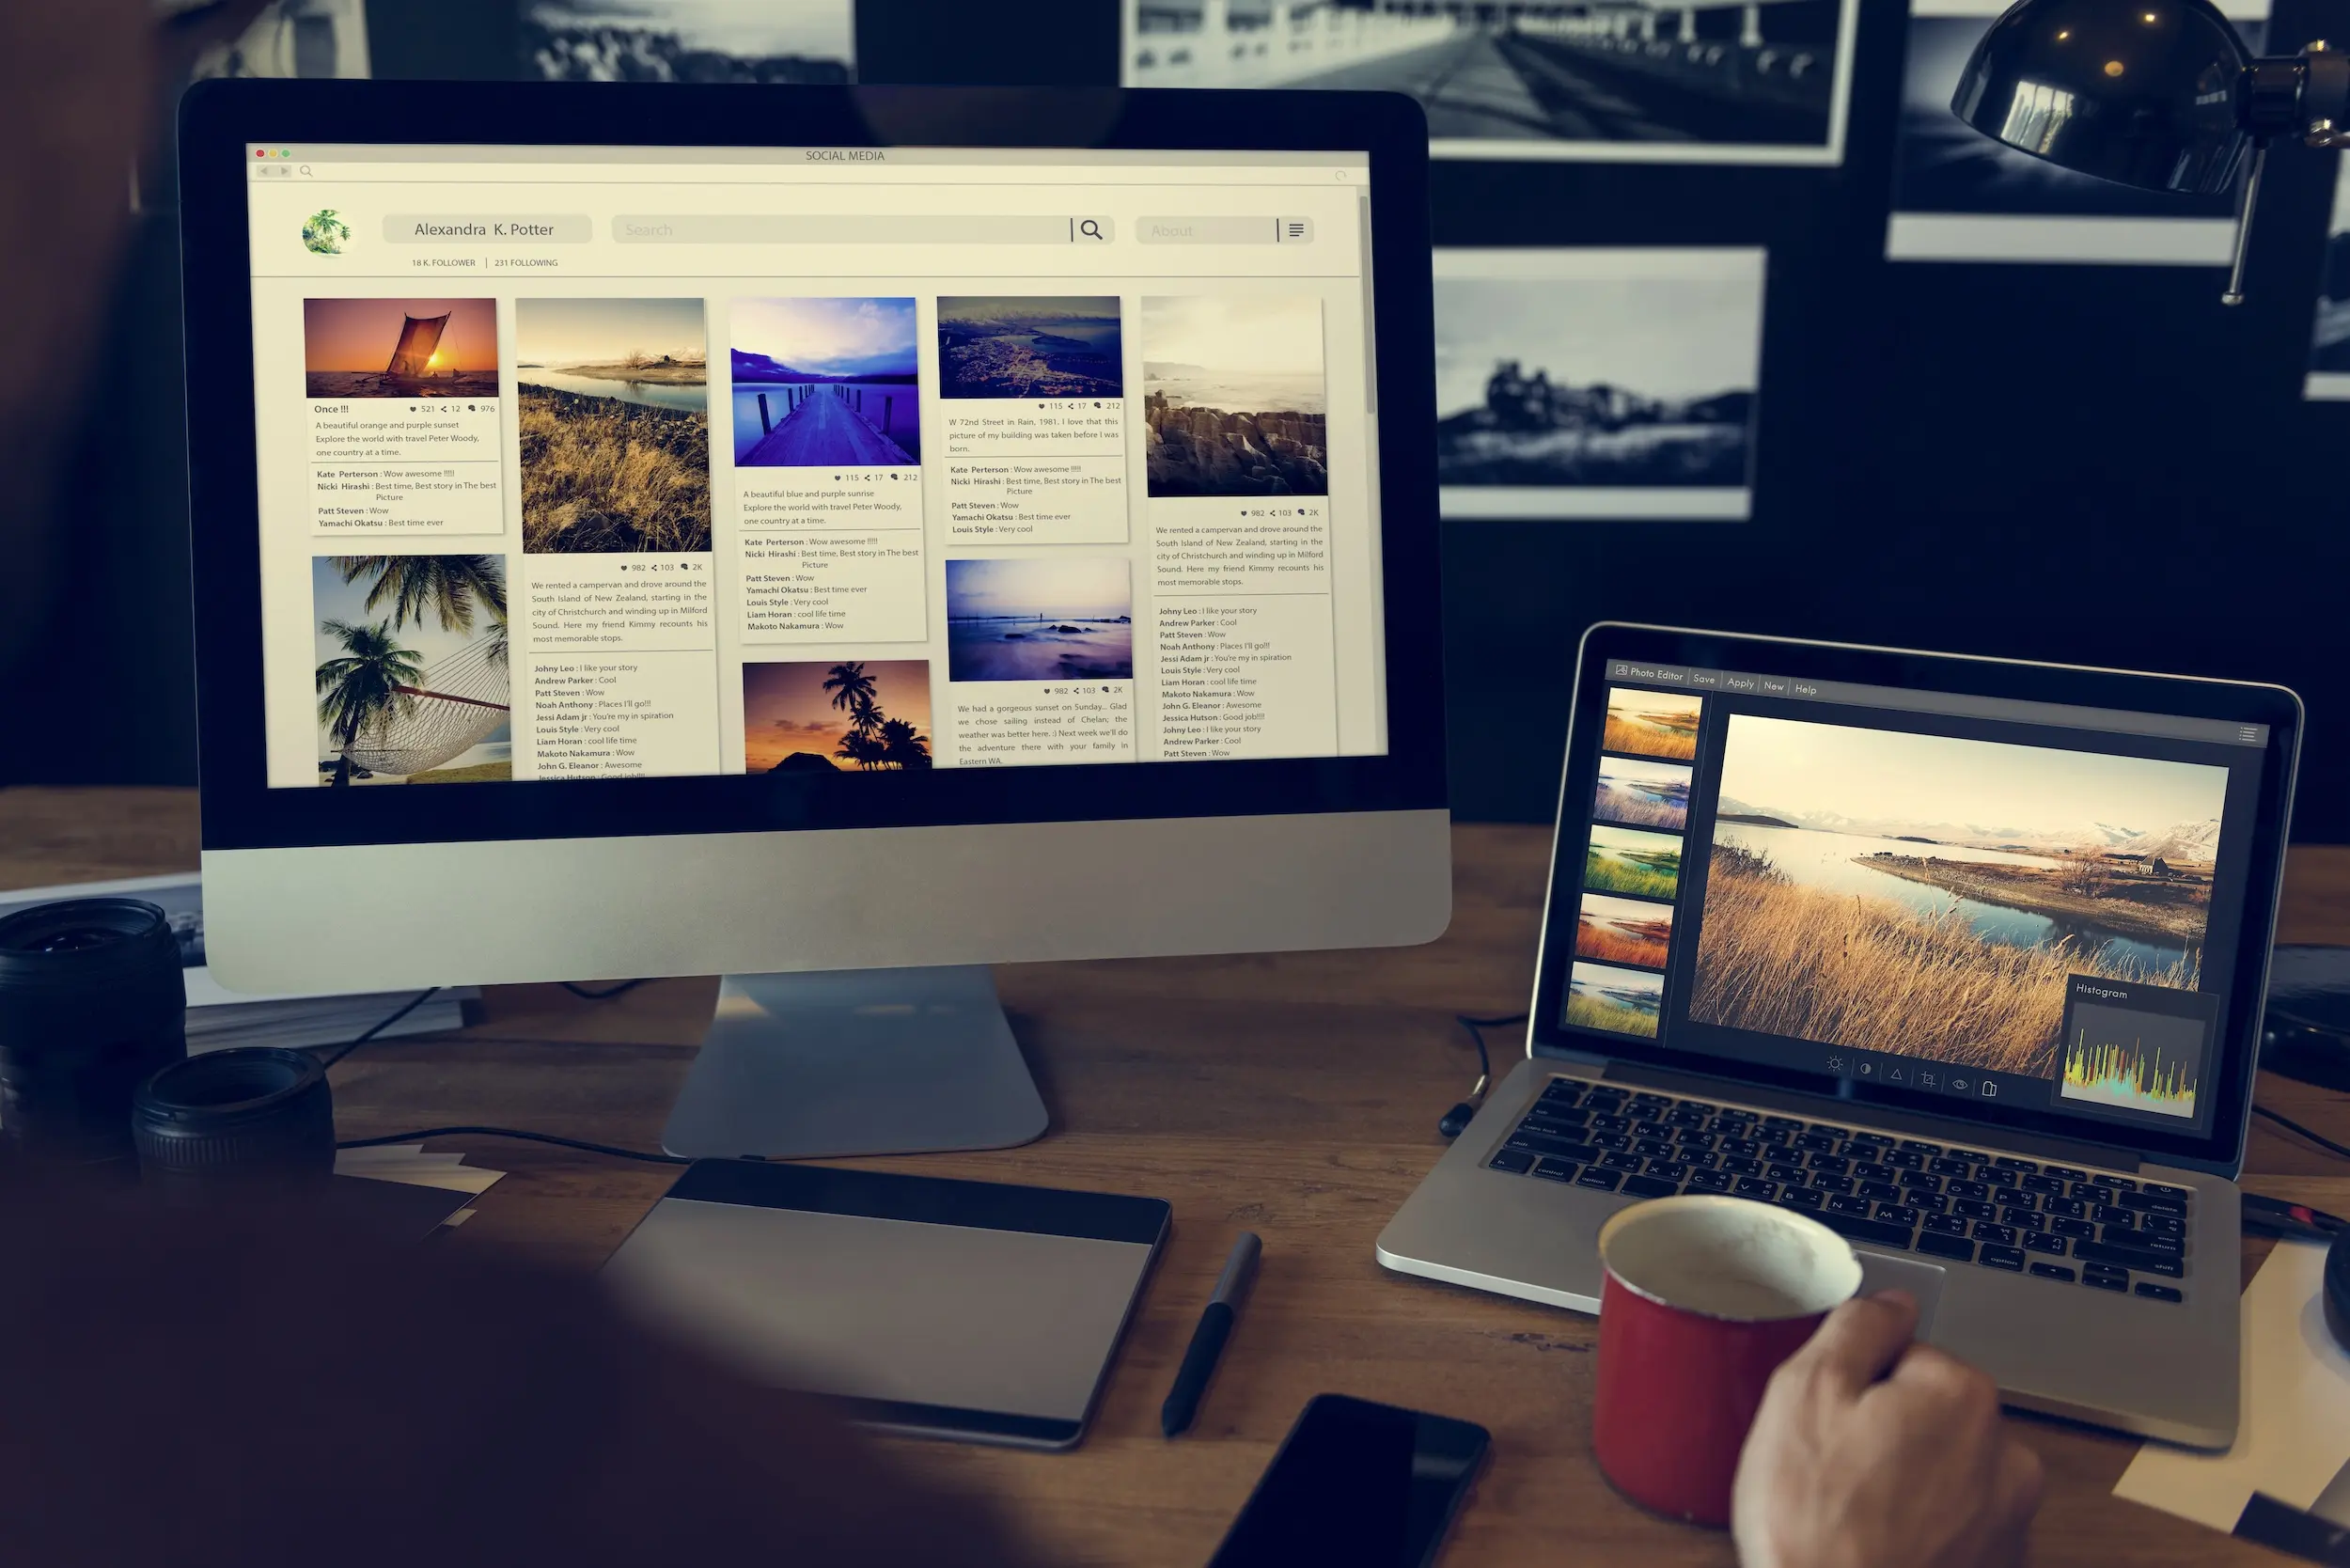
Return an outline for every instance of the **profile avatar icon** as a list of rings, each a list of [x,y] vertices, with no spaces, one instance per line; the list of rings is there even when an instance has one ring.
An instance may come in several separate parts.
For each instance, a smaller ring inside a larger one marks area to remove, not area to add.
[[[302,239],[306,249],[315,254],[327,255],[340,255],[342,243],[351,239],[351,229],[339,220],[334,209],[319,211],[305,221],[302,231]]]

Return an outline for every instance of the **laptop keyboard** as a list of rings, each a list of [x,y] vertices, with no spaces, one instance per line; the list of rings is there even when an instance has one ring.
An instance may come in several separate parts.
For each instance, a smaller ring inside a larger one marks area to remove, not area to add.
[[[1643,1199],[1684,1193],[1720,1194],[1775,1203],[1807,1214],[1857,1243],[2160,1301],[2181,1302],[2190,1251],[2191,1194],[2186,1188],[1787,1116],[1771,1116],[1696,1100],[1556,1077],[1487,1165],[1498,1170]]]

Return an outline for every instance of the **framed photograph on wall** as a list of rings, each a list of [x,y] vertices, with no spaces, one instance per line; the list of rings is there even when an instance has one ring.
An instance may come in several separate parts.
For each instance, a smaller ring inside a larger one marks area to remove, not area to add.
[[[1960,121],[1950,107],[1961,72],[1978,42],[2012,0],[1912,0],[1886,255],[1890,260],[2225,266],[2230,259],[2242,176],[2227,194],[2202,196],[2145,191],[2085,176],[1997,143]],[[2263,46],[2268,0],[2217,0],[2252,54]]]
[[[519,61],[525,77],[568,81],[666,81],[698,83],[838,85],[855,81],[854,0],[522,0]]]
[[[1402,91],[1418,100],[1429,117],[1432,155],[1441,158],[1831,165],[1841,163],[1859,0],[1614,0],[1604,6],[1439,8],[1415,0],[1122,0],[1120,84],[1129,86],[1337,88]]]
[[[1447,519],[1555,518],[1744,521],[1750,515],[1766,257],[1762,248],[1699,247],[1662,249],[1578,247],[1529,249],[1438,249],[1434,254],[1439,482],[1441,512]]]
[[[2312,324],[2311,358],[2305,384],[2305,398],[2315,400],[2350,400],[2350,158],[2337,163],[2337,180]]]

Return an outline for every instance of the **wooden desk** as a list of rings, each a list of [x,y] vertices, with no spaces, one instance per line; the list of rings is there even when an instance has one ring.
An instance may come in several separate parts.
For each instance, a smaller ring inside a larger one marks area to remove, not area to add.
[[[1471,1084],[1475,1060],[1451,1014],[1515,1011],[1526,1004],[1543,887],[1547,829],[1487,825],[1456,830],[1457,916],[1443,941],[1414,950],[1005,967],[1000,989],[1053,1114],[1052,1132],[1020,1151],[868,1162],[929,1172],[1160,1195],[1174,1203],[1176,1229],[1083,1450],[1066,1456],[909,1443],[911,1458],[1007,1500],[1035,1533],[1078,1561],[1198,1565],[1307,1398],[1338,1389],[1475,1419],[1495,1431],[1495,1460],[1448,1556],[1449,1563],[1729,1563],[1727,1538],[1653,1521],[1613,1495],[1587,1455],[1593,1323],[1573,1314],[1386,1274],[1372,1260],[1372,1238],[1441,1152],[1434,1122]],[[651,1148],[712,1008],[713,981],[675,980],[593,1005],[551,987],[493,988],[482,1025],[449,1037],[371,1045],[335,1072],[337,1105],[346,1137],[481,1121]],[[583,1271],[596,1266],[666,1187],[668,1171],[510,1142],[458,1139],[478,1163],[509,1171],[454,1245],[513,1247]],[[193,798],[171,791],[0,791],[0,887],[183,869],[196,858]],[[2022,1419],[2051,1478],[2034,1544],[2041,1564],[2286,1560],[2110,1497],[2135,1444],[2090,1430]],[[1171,1445],[1157,1436],[1157,1407],[1233,1231],[1263,1234],[1265,1267],[1194,1436]],[[2283,940],[2350,942],[2350,849],[2307,848],[2294,854]],[[2350,1210],[2350,1168],[2255,1122],[2248,1186]],[[2262,1101],[2350,1140],[2350,1105],[2331,1092],[2264,1076]]]

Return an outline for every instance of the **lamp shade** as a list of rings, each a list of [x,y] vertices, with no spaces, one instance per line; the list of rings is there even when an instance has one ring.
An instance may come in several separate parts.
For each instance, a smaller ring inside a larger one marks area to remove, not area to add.
[[[2014,149],[2084,174],[2141,188],[2185,194],[2213,194],[2228,189],[2247,138],[2236,119],[2237,83],[2250,57],[2232,25],[2208,0],[2022,0],[1993,24],[1966,63],[1952,99],[1952,111],[1974,129]]]

